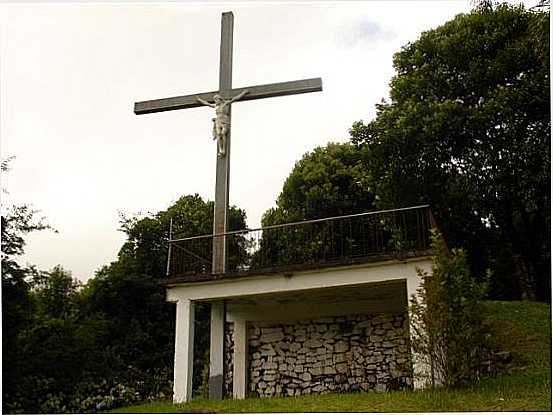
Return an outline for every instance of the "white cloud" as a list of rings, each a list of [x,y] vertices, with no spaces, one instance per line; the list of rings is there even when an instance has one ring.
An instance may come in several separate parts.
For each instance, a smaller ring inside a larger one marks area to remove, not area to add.
[[[375,43],[376,43],[394,38],[396,35],[392,30],[384,28],[376,21],[369,19],[359,19],[358,21],[354,22],[352,26],[343,26],[343,30],[338,33],[338,41],[349,47],[354,46],[362,42],[364,47],[373,48]]]

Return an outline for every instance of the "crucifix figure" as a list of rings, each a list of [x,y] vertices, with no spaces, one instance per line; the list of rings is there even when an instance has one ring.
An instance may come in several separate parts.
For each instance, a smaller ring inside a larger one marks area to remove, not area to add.
[[[226,138],[227,134],[230,130],[230,117],[229,112],[231,103],[240,99],[248,93],[247,90],[228,100],[224,100],[219,94],[214,94],[214,103],[212,104],[198,97],[197,100],[204,105],[214,108],[216,113],[216,118],[212,118],[213,124],[213,139],[217,141],[218,157],[224,157],[226,150]]]
[[[217,154],[213,237],[212,274],[223,274],[226,270],[226,238],[228,213],[231,131],[231,104],[235,102],[322,91],[322,80],[318,78],[253,86],[245,88],[232,88],[233,12],[222,13],[220,56],[219,90],[210,92],[144,101],[135,103],[134,110],[136,115],[198,107],[204,105],[215,108],[216,114],[213,127],[213,134],[218,143]],[[213,302],[211,309],[211,332],[209,394],[211,399],[223,399],[223,349],[225,310],[224,304]],[[188,385],[184,385],[175,381],[175,396],[177,401],[188,401],[191,393],[191,358],[192,352],[187,344],[188,364],[180,363],[185,357],[175,357],[175,375],[179,366],[183,368]]]
[[[217,274],[226,272],[226,240],[221,235],[227,232],[229,183],[231,132],[230,130],[232,102],[251,100],[297,94],[322,91],[322,82],[320,78],[316,78],[294,81],[253,86],[245,88],[232,88],[233,12],[222,13],[220,57],[219,90],[210,92],[145,101],[135,103],[134,110],[136,115],[198,107],[204,105],[213,106],[216,111],[216,117],[214,123],[214,132],[218,141],[218,154],[216,170],[216,181],[214,214],[212,272]]]

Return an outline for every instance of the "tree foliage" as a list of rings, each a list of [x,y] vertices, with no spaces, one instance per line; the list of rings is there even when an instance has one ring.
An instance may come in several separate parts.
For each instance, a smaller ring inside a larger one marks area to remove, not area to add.
[[[311,152],[307,153],[298,161],[285,181],[282,191],[277,199],[277,206],[264,213],[262,221],[263,226],[278,224],[303,220],[314,219],[358,213],[374,209],[374,196],[368,189],[367,173],[363,165],[363,153],[350,144],[329,143],[326,147],[318,147]]]
[[[102,268],[83,290],[89,312],[101,314],[109,323],[110,336],[105,339],[104,347],[108,348],[118,357],[121,373],[131,364],[143,377],[169,369],[165,376],[170,376],[172,372],[175,317],[174,305],[166,302],[165,288],[160,284],[165,277],[167,258],[167,246],[171,218],[173,222],[173,237],[187,237],[212,233],[213,219],[213,201],[204,201],[198,195],[188,195],[180,198],[166,210],[144,217],[122,217],[121,227],[127,236],[127,240],[123,245],[115,262]],[[196,364],[200,366],[203,362],[203,351],[208,343],[209,329],[209,310],[207,306],[199,304],[196,311],[197,336],[195,336]],[[233,230],[245,228],[245,213],[233,206],[229,212],[229,228]],[[199,386],[201,372],[198,368],[195,372],[195,389]]]
[[[29,205],[12,206],[8,207],[2,205],[1,222],[2,313],[2,362],[3,374],[2,397],[4,402],[14,399],[16,392],[16,384],[21,378],[22,367],[23,362],[18,352],[19,346],[18,337],[31,322],[33,311],[30,291],[32,278],[38,273],[34,267],[21,265],[18,257],[24,253],[26,235],[34,231],[38,231],[51,228],[41,218],[37,218],[37,211],[32,209]],[[14,157],[10,157],[1,161],[0,169],[3,173],[9,170],[9,163]],[[8,192],[2,188],[2,192]]]
[[[81,285],[79,281],[73,278],[70,272],[64,269],[61,265],[57,265],[51,271],[44,273],[38,273],[34,279],[32,285],[32,290],[39,309],[34,311],[41,315],[59,318],[69,315],[76,311],[77,305],[75,302],[75,298]]]
[[[365,125],[358,121],[351,129],[352,142],[367,150],[366,166],[380,207],[394,207],[424,203],[431,205],[447,240],[454,246],[470,246],[472,270],[481,275],[488,266],[496,270],[492,291],[498,296],[549,299],[550,271],[549,267],[550,139],[549,13],[527,11],[521,6],[498,5],[494,7],[479,7],[469,14],[460,15],[440,27],[422,34],[419,39],[405,46],[394,58],[395,76],[391,82],[390,101],[377,105],[377,118]]]
[[[121,228],[127,236],[115,262],[103,267],[83,287],[60,265],[48,272],[35,272],[17,280],[24,287],[21,291],[22,298],[11,297],[3,303],[4,328],[10,335],[8,344],[5,330],[4,359],[8,357],[18,364],[4,364],[4,379],[9,379],[9,386],[4,387],[4,403],[10,412],[93,412],[142,399],[171,396],[172,390],[172,372],[174,356],[175,305],[166,302],[165,288],[160,284],[165,277],[170,220],[176,234],[181,237],[212,233],[213,203],[204,201],[197,195],[181,197],[166,210],[145,216],[121,217]],[[44,225],[32,225],[28,211],[22,210],[18,216],[1,229],[9,235],[2,243],[15,241],[3,247],[2,261],[12,259],[8,254],[20,253],[24,244],[23,230],[39,228]],[[196,313],[195,375],[194,387],[198,388],[209,337],[209,307],[199,304]],[[233,207],[230,211],[230,226],[234,229],[245,227],[245,212]],[[24,309],[24,322],[14,331],[14,323],[6,319],[12,315],[10,304]],[[13,275],[3,275],[3,289],[6,281],[14,280]],[[4,295],[14,291],[2,290]]]
[[[266,211],[262,218],[262,225],[267,226],[283,224],[292,222],[366,212],[374,209],[374,197],[368,189],[366,174],[363,164],[363,152],[350,144],[329,143],[326,147],[319,147],[303,156],[295,165],[285,182],[276,202],[277,206]],[[305,264],[337,256],[337,248],[346,237],[339,228],[330,229],[328,223],[313,223],[303,227],[286,227],[264,231],[260,246],[253,259],[254,266],[261,268],[273,268],[282,265]],[[349,235],[351,244],[361,235]]]

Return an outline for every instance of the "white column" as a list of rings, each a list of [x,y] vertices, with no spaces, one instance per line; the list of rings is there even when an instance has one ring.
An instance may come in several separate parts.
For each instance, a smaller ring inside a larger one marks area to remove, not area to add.
[[[176,312],[175,347],[174,378],[174,386],[173,403],[179,403],[188,402],[192,396],[193,357],[194,341],[194,303],[188,299],[179,299],[177,303]]]
[[[233,374],[233,395],[234,399],[244,399],[246,396],[246,380],[247,378],[246,374],[247,368],[247,337],[246,320],[234,320],[234,352],[233,359],[234,363]]]
[[[209,399],[214,399],[218,400],[223,399],[223,388],[224,380],[223,376],[224,342],[225,308],[224,301],[211,302],[210,358],[209,387]]]
[[[426,356],[420,356],[411,349],[411,357],[413,368],[413,385],[414,389],[422,389],[431,385],[431,366]],[[423,282],[421,277],[416,274],[408,277],[407,280],[408,313],[409,319],[409,330],[411,338],[410,339],[411,344],[414,343],[412,323],[413,319],[411,313],[410,305],[412,296],[415,295],[420,302],[420,297],[417,291]]]

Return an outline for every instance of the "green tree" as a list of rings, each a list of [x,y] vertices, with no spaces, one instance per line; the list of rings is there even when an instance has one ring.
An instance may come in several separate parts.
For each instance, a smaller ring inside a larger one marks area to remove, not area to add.
[[[32,278],[38,274],[33,266],[22,266],[18,261],[18,257],[24,253],[26,235],[32,232],[51,228],[44,223],[44,218],[37,218],[37,211],[32,209],[29,205],[9,206],[2,205],[1,220],[2,315],[2,363],[3,379],[2,398],[4,403],[8,406],[14,402],[17,384],[21,378],[21,357],[18,337],[31,321],[33,312],[30,291]],[[9,163],[13,157],[1,161],[1,173],[9,171]],[[2,192],[7,193],[6,189],[2,188]]]
[[[43,315],[58,318],[68,315],[75,311],[77,307],[76,300],[77,294],[81,284],[78,280],[72,278],[71,272],[64,269],[61,265],[57,265],[51,271],[44,273],[39,273],[34,279],[32,288],[38,309],[37,313]]]
[[[5,338],[3,345],[14,339],[20,328],[30,316],[30,304],[29,293],[31,280],[37,273],[35,267],[21,266],[16,259],[24,253],[26,233],[50,228],[43,223],[42,219],[36,220],[37,211],[33,210],[27,205],[21,206],[13,206],[2,212],[1,221],[1,248],[2,280],[2,311],[4,334]]]
[[[105,374],[102,356],[102,350],[96,340],[106,333],[104,323],[97,318],[80,312],[79,289],[80,283],[71,277],[71,273],[59,265],[48,272],[38,273],[33,279],[30,294],[33,312],[28,325],[18,335],[21,377],[17,384],[17,407],[25,412],[72,412],[80,409],[78,405],[70,406],[69,400],[74,394],[75,386],[85,378],[87,373]]]
[[[453,246],[471,246],[470,262],[475,273],[483,276],[488,266],[495,270],[492,292],[498,296],[550,299],[550,123],[549,12],[526,11],[523,7],[504,5],[477,7],[471,14],[463,14],[435,29],[424,33],[394,56],[396,75],[391,82],[390,101],[377,105],[377,117],[367,124],[356,122],[351,129],[352,142],[367,151],[366,165],[379,206],[384,208],[426,203],[431,205],[446,239]]]
[[[2,342],[3,402],[9,407],[14,402],[16,393],[16,386],[21,379],[21,358],[18,339],[19,335],[28,325],[32,317],[32,305],[30,297],[30,285],[29,281],[36,272],[34,268],[20,265],[16,258],[24,252],[25,242],[24,238],[27,233],[46,228],[43,224],[34,220],[35,212],[27,206],[18,206],[2,212],[1,221],[1,245],[2,285]]]
[[[276,208],[269,209],[263,216],[261,223],[265,226],[290,222],[359,213],[374,210],[374,197],[368,187],[367,172],[363,165],[363,151],[348,143],[330,143],[324,147],[318,147],[311,152],[307,153],[297,162],[285,182],[282,191],[277,199]]]
[[[95,411],[137,400],[171,395],[174,346],[175,314],[174,305],[167,303],[165,288],[160,284],[165,278],[170,221],[173,220],[173,231],[180,237],[211,233],[213,218],[213,203],[203,201],[198,195],[182,197],[166,210],[140,217],[121,217],[121,228],[128,236],[115,261],[101,268],[84,287],[71,278],[71,273],[58,266],[48,272],[36,272],[23,277],[25,300],[16,304],[25,306],[25,321],[14,335],[13,349],[8,350],[9,356],[17,358],[17,365],[4,366],[4,376],[11,375],[8,399],[4,401],[11,412],[49,413]],[[196,315],[197,326],[194,387],[198,389],[209,338],[209,307],[199,303]],[[5,250],[6,254],[20,253],[23,240],[10,226],[32,226],[28,210],[20,210],[20,220],[9,222],[2,230],[7,236],[3,241],[3,266]],[[230,229],[245,229],[245,213],[234,207],[230,211]]]
[[[265,212],[262,218],[262,225],[266,226],[282,224],[299,221],[366,212],[374,209],[374,198],[368,187],[368,182],[363,164],[363,151],[348,143],[330,143],[324,147],[319,147],[303,156],[295,165],[285,182],[276,203],[276,207]],[[346,238],[345,231],[334,223],[317,222],[301,227],[287,227],[264,231],[259,248],[253,259],[253,266],[263,268],[272,268],[280,266],[301,265],[316,261],[334,260],[344,255],[341,249]],[[347,234],[348,246],[343,249],[349,252],[355,250],[356,244],[363,236],[358,228]]]
[[[188,195],[182,197],[166,210],[143,217],[122,217],[121,228],[127,236],[116,261],[100,269],[83,290],[84,303],[88,313],[101,315],[109,324],[110,336],[103,339],[103,347],[109,350],[116,358],[113,364],[114,370],[123,375],[130,373],[148,384],[163,375],[164,386],[169,387],[167,381],[171,378],[174,355],[175,305],[166,302],[166,290],[160,283],[165,279],[170,222],[173,221],[173,238],[211,234],[213,223],[213,202],[204,200],[198,195]],[[195,361],[196,365],[194,387],[199,387],[205,349],[209,341],[209,306],[199,303],[196,312],[196,332]],[[233,206],[229,213],[229,230],[245,229],[245,212]],[[149,389],[159,388],[160,384],[150,384]]]

